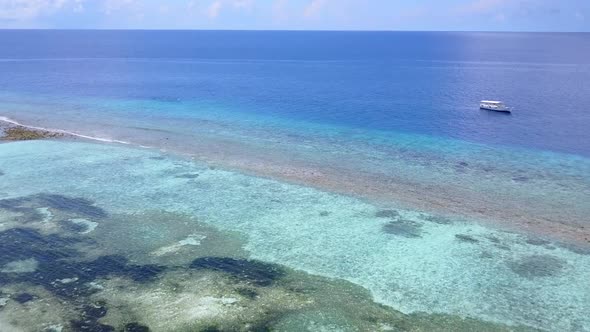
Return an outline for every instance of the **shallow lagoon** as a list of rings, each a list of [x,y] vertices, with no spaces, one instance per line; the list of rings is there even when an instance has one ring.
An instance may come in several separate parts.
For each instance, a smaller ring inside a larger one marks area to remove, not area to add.
[[[499,224],[505,229],[520,230],[588,246],[590,242],[590,231],[586,220],[590,212],[590,159],[583,156],[525,148],[476,143],[436,136],[394,131],[365,130],[354,127],[295,120],[244,111],[239,107],[230,107],[220,102],[98,98],[1,93],[0,107],[9,118],[28,125],[62,129],[103,140],[114,140],[140,146],[151,147],[179,155],[195,157],[199,161],[252,175],[277,179],[326,191],[356,196],[375,202],[391,202],[408,208],[463,216],[488,222],[493,228]]]
[[[148,327],[155,331],[186,329],[257,330],[363,330],[502,329],[502,324],[554,330],[589,331],[590,257],[587,252],[542,239],[487,228],[471,221],[401,209],[396,206],[377,206],[353,198],[206,166],[200,163],[159,154],[149,150],[75,142],[38,141],[0,144],[0,235],[2,239],[0,326],[28,331],[86,328],[141,331]],[[31,314],[42,318],[30,323]]]

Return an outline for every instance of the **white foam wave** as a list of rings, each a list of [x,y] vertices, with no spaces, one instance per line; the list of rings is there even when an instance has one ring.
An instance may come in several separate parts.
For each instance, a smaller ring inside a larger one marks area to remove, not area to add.
[[[3,122],[8,123],[26,128],[37,130],[41,130],[49,132],[63,134],[85,139],[109,143],[116,143],[120,144],[131,145],[132,143],[125,141],[92,136],[81,134],[75,132],[58,129],[55,129],[43,127],[28,125],[23,124],[17,121],[4,116],[0,116],[0,121]]]

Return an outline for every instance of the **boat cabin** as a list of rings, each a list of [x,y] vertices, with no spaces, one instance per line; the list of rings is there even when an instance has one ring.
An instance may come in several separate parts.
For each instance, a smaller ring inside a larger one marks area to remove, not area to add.
[[[480,109],[482,109],[494,111],[506,112],[510,112],[510,108],[506,107],[504,103],[500,101],[496,101],[482,100],[480,103]]]

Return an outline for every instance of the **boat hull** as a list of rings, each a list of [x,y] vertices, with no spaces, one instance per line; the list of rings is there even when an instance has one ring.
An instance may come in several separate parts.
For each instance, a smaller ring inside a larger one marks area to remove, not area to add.
[[[502,112],[509,113],[511,112],[510,109],[491,108],[484,107],[480,107],[481,110],[485,110],[498,112]]]

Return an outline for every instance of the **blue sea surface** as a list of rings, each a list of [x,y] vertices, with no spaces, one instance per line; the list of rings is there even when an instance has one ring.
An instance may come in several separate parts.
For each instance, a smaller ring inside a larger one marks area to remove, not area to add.
[[[206,101],[228,105],[236,113],[251,113],[360,128],[417,133],[483,143],[514,145],[590,156],[590,118],[586,115],[590,97],[587,83],[590,78],[590,35],[581,33],[450,33],[422,32],[273,32],[219,31],[0,31],[0,88],[2,92],[43,94],[65,99],[83,97],[126,100],[130,99],[176,102]],[[500,99],[515,109],[512,115],[481,112],[478,108],[480,99]],[[163,117],[172,117],[175,109],[169,108]]]
[[[590,115],[590,34],[570,33],[203,31],[94,31],[0,30],[0,132],[10,122],[82,135],[55,140],[0,143],[0,331],[257,331],[434,331],[590,331],[590,220]],[[480,99],[501,99],[514,109],[510,115],[479,110]]]

